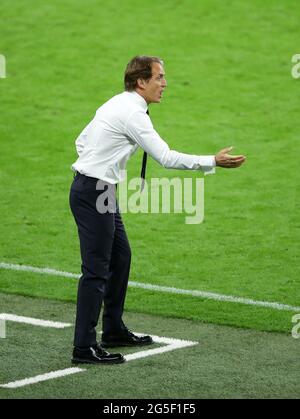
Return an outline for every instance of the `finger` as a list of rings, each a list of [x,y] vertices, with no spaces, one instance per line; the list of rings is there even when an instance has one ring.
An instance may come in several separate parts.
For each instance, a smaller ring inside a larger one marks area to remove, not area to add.
[[[245,159],[243,158],[241,159],[235,159],[230,161],[231,163],[236,164],[244,163],[245,161]]]
[[[223,167],[229,168],[233,168],[238,167],[242,165],[244,161],[229,161],[231,162],[226,162],[225,166]]]
[[[224,154],[228,153],[232,151],[234,147],[232,146],[221,150],[220,153]]]
[[[235,167],[240,167],[244,162],[245,161],[240,161],[235,163]]]
[[[243,155],[237,155],[225,154],[226,157],[232,158],[241,157],[246,157]]]
[[[233,161],[244,160],[245,160],[245,156],[241,155],[236,156],[228,155],[227,154],[226,158]]]

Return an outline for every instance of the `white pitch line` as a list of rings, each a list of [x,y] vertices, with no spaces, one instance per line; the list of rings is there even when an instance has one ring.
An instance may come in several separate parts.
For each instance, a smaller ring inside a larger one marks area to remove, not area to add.
[[[227,302],[236,303],[247,305],[264,307],[273,309],[281,311],[293,311],[300,312],[300,307],[288,305],[276,302],[271,302],[255,300],[247,298],[239,297],[208,292],[196,290],[188,290],[175,288],[171,287],[159,286],[145,283],[131,282],[130,285],[134,287],[155,291],[192,296],[210,300]]]
[[[152,338],[155,343],[163,344],[167,345],[162,347],[143,351],[131,354],[125,356],[126,361],[131,361],[151,356],[157,355],[171,351],[197,345],[197,342],[151,335]],[[62,377],[86,371],[86,369],[78,368],[69,368],[67,369],[55,371],[41,375],[11,382],[6,384],[1,384],[0,388],[14,389]],[[66,323],[61,323],[37,319],[5,314],[5,313],[0,314],[0,319],[10,321],[34,325],[39,326],[57,328],[67,327],[72,326]],[[139,336],[143,335],[140,333],[135,333]]]
[[[63,377],[81,372],[87,371],[85,369],[77,368],[67,368],[69,369],[60,370],[29,378],[12,382],[6,384],[0,385],[0,388],[14,389],[46,381],[54,379]]]
[[[160,348],[151,349],[131,354],[125,356],[126,361],[130,361],[143,358],[168,352],[175,350],[184,348],[194,346],[198,344],[198,342],[189,341],[171,338],[162,337],[151,335],[152,338],[155,343],[163,343],[167,345]],[[140,335],[142,334],[136,333],[134,334],[142,336]]]
[[[42,320],[28,317],[19,316],[11,314],[1,313],[0,316],[0,320],[9,321],[17,323],[27,324],[37,326],[48,328],[61,329],[67,328],[72,326],[72,324],[49,321]]]
[[[186,295],[210,300],[228,302],[267,308],[282,311],[300,312],[300,307],[288,305],[276,302],[261,301],[252,299],[221,294],[197,290],[192,290],[180,289],[172,287],[160,286],[147,283],[144,283],[129,281],[129,286],[152,291],[170,293],[180,295]],[[78,279],[81,275],[48,268],[38,268],[31,266],[12,264],[0,262],[0,269],[3,269],[19,271],[25,271],[35,273],[45,274],[55,276],[59,276]]]
[[[166,346],[149,350],[142,351],[124,356],[127,362],[152,356],[161,354],[172,351],[197,345],[199,342],[195,342],[177,339],[156,336],[150,335],[155,343],[165,343]],[[0,385],[0,388],[14,389],[58,378],[77,373],[86,371],[86,369],[76,368],[68,368],[70,369],[61,370],[48,373],[25,379],[12,382],[6,384]],[[138,335],[142,335],[137,333],[136,333]]]
[[[70,272],[61,271],[49,268],[39,268],[31,266],[14,264],[11,264],[0,262],[0,269],[4,269],[18,271],[24,271],[28,272],[46,274],[54,276],[59,276],[78,279],[80,276],[79,274],[69,273]]]

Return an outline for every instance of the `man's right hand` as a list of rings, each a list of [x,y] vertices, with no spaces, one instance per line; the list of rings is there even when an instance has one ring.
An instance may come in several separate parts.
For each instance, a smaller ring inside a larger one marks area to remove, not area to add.
[[[229,147],[229,148],[222,149],[215,157],[216,162],[216,166],[222,167],[225,168],[235,168],[239,167],[245,162],[246,158],[245,156],[241,155],[237,156],[233,156],[228,154],[231,150],[232,151],[233,147]]]

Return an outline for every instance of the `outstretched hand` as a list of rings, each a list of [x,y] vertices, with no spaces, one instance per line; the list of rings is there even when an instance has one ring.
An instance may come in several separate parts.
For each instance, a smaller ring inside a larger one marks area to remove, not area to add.
[[[246,157],[242,155],[234,156],[227,154],[231,151],[232,151],[233,147],[229,147],[229,148],[222,149],[215,157],[216,163],[217,166],[225,168],[237,168],[241,166],[245,161]]]

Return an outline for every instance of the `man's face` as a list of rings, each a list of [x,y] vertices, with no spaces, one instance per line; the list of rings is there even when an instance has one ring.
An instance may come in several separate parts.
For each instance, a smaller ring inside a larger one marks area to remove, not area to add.
[[[142,80],[142,84],[141,87],[143,96],[148,104],[153,103],[160,103],[162,96],[162,94],[167,85],[164,69],[162,65],[158,63],[154,62],[152,65],[152,76],[150,80],[146,81]]]

